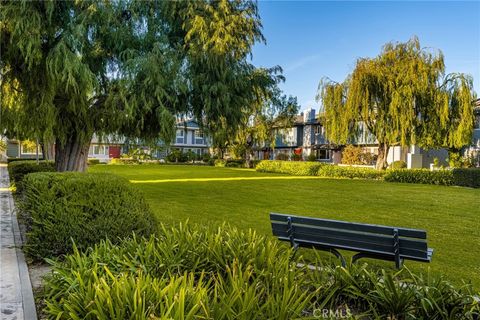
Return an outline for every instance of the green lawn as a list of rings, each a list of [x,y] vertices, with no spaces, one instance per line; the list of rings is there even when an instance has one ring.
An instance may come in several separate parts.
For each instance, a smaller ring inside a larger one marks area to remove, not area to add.
[[[210,224],[226,221],[241,228],[253,228],[264,234],[271,234],[268,213],[275,212],[359,222],[416,228],[427,230],[429,246],[435,249],[432,263],[428,264],[407,261],[406,266],[415,271],[426,271],[429,267],[433,273],[442,273],[458,284],[463,279],[472,281],[476,287],[480,288],[480,189],[393,183],[363,180],[340,180],[267,174],[263,174],[246,169],[164,165],[136,165],[131,166],[97,165],[88,170],[92,172],[111,172],[125,177],[141,189],[160,221],[169,223],[188,219],[193,223]],[[384,264],[379,261],[371,261],[376,264]]]

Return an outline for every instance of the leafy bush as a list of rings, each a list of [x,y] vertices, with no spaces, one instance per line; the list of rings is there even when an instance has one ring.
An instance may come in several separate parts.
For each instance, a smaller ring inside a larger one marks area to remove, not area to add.
[[[100,160],[95,158],[90,158],[87,160],[87,164],[90,165],[95,165],[100,164]]]
[[[243,231],[225,225],[219,228],[205,228],[181,224],[177,227],[162,227],[158,237],[143,238],[135,237],[117,245],[104,241],[83,253],[77,250],[62,261],[48,260],[54,270],[46,277],[45,296],[45,314],[52,319],[273,319],[315,318],[315,309],[345,310],[352,315],[364,315],[368,318],[397,319],[429,319],[456,318],[475,319],[480,311],[470,286],[456,288],[441,278],[416,276],[405,269],[399,272],[381,270],[375,271],[369,270],[367,265],[353,265],[345,268],[324,264],[316,251],[311,259],[306,260],[300,255],[293,260],[290,248],[269,237],[257,235],[253,230]],[[308,268],[307,263],[318,268]],[[297,263],[303,263],[305,267],[299,267]]]
[[[275,160],[286,161],[290,159],[288,158],[290,158],[288,154],[284,153],[279,153],[275,156]]]
[[[350,145],[348,145],[343,149],[342,154],[342,164],[355,165],[368,165],[372,164],[374,160],[374,156],[370,153],[365,151],[362,147]]]
[[[36,161],[29,160],[24,161],[16,161],[8,163],[8,170],[11,182],[13,184],[16,186],[17,192],[21,192],[23,188],[22,181],[25,176],[30,173],[39,172],[52,172],[56,171],[54,161],[40,161],[38,165]]]
[[[112,160],[111,158],[110,164],[119,165],[127,165],[138,164],[140,163],[138,159],[128,158],[113,158]]]
[[[245,160],[241,159],[228,159],[226,162],[225,167],[233,167],[238,168],[245,167]]]
[[[187,154],[182,152],[183,151],[178,149],[174,149],[166,156],[165,160],[169,162],[179,162],[184,163],[182,162],[187,162],[189,159]]]
[[[152,232],[154,223],[151,212],[142,195],[126,180],[115,175],[91,173],[73,173],[38,173],[30,174],[24,178],[24,195],[20,203],[20,208],[26,217],[28,229],[26,251],[29,255],[35,258],[41,258],[61,255],[72,251],[72,238],[76,243],[79,249],[85,249],[107,237],[116,244],[121,238],[130,236],[134,230],[138,235],[147,235]]]
[[[463,186],[475,188],[480,188],[480,168],[457,168],[452,170],[453,180],[453,184],[459,186]]]
[[[280,161],[262,160],[256,167],[256,171],[263,172],[281,173],[299,176],[313,176],[317,175],[319,168],[325,164],[317,162],[302,162],[284,161]]]
[[[212,157],[211,157],[210,153],[206,152],[208,153],[204,153],[202,156],[202,161],[206,163],[209,163]]]
[[[214,162],[214,166],[217,167],[225,167],[225,166],[227,162],[226,160],[222,159],[215,159]]]
[[[382,179],[386,171],[381,171],[374,169],[369,168],[353,167],[342,166],[332,165],[327,164],[323,166],[318,170],[318,176],[326,177],[341,178],[351,178],[351,179],[355,178],[362,179]]]
[[[313,162],[317,160],[316,155],[314,153],[310,153],[307,158],[307,161]]]
[[[452,170],[437,170],[431,171],[427,169],[392,169],[386,171],[384,178],[385,181],[390,182],[417,183],[423,184],[446,185],[454,185]]]
[[[398,161],[395,161],[390,164],[390,168],[393,169],[400,169],[407,168],[407,163],[405,161],[401,160],[396,160]]]

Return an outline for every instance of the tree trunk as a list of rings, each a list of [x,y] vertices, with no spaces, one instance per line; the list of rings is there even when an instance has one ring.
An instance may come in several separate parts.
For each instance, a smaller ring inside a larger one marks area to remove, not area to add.
[[[390,146],[386,143],[380,143],[378,149],[378,156],[376,164],[376,168],[379,170],[383,170],[387,168],[387,158],[389,147]]]
[[[57,138],[55,146],[55,161],[56,169],[58,172],[71,171],[85,172],[87,165],[88,152],[90,144],[90,139],[89,139],[82,143],[76,136],[71,136],[63,145]]]
[[[55,158],[55,143],[51,141],[46,141],[45,139],[41,145],[41,146],[43,158],[45,160],[54,160]]]

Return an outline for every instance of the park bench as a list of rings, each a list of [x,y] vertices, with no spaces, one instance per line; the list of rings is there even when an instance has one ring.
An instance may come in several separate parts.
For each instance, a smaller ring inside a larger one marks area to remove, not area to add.
[[[273,235],[282,241],[289,241],[295,252],[300,247],[314,248],[331,252],[341,260],[342,266],[346,265],[345,260],[337,249],[357,252],[352,259],[352,263],[361,258],[371,258],[394,261],[397,268],[401,268],[404,260],[411,260],[425,262],[430,262],[432,257],[433,249],[427,247],[426,236],[426,231],[422,230],[378,225],[355,223],[341,221],[281,214],[271,212],[270,217]]]

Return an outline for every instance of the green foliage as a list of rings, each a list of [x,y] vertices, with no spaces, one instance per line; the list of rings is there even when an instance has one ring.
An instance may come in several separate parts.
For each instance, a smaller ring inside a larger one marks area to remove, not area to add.
[[[356,178],[361,179],[372,179],[379,180],[383,178],[385,172],[383,171],[377,170],[370,168],[353,167],[341,166],[327,164],[319,168],[317,175],[322,177],[343,178],[348,178],[352,179]]]
[[[276,77],[271,74],[280,72],[279,68],[259,69],[249,62],[248,57],[254,44],[263,39],[256,1],[162,1],[158,2],[140,1],[123,1],[92,2],[76,1],[54,2],[36,2],[24,1],[1,1],[1,27],[2,68],[6,71],[2,74],[1,91],[1,130],[6,129],[10,134],[43,140],[56,139],[58,161],[65,165],[56,167],[66,170],[78,170],[82,168],[78,160],[84,152],[74,152],[87,148],[93,134],[114,134],[151,141],[162,140],[167,143],[174,138],[176,115],[191,114],[204,126],[213,132],[220,128],[237,128],[245,119],[245,109],[262,100],[269,88],[276,84]]]
[[[100,164],[100,160],[96,158],[89,158],[87,161],[87,163],[89,166],[94,165]]]
[[[316,157],[316,156],[313,152],[309,154],[306,161],[313,162],[317,160]]]
[[[402,169],[407,168],[407,163],[405,161],[401,160],[397,160],[397,161],[392,162],[389,167],[392,169]],[[438,160],[437,158],[437,162],[438,164]]]
[[[27,160],[23,161],[19,161],[9,162],[8,166],[8,170],[11,183],[15,185],[17,192],[21,192],[23,188],[23,179],[26,175],[30,173],[41,172],[50,172],[55,171],[55,164],[51,161],[45,161],[43,160],[38,163],[34,160]]]
[[[241,231],[227,225],[217,228],[207,228],[181,224],[174,227],[162,226],[158,237],[143,238],[135,237],[116,245],[106,240],[82,253],[78,249],[61,261],[48,260],[54,271],[46,277],[45,307],[44,311],[48,318],[57,319],[77,318],[86,319],[148,319],[153,317],[163,319],[293,319],[312,316],[315,309],[328,308],[346,308],[356,313],[381,318],[401,319],[406,317],[430,319],[437,317],[442,319],[454,316],[472,320],[479,311],[479,303],[474,299],[471,287],[456,288],[444,280],[437,278],[424,279],[405,270],[395,273],[383,270],[377,272],[368,269],[366,264],[342,268],[324,264],[315,251],[312,259],[306,260],[300,255],[293,262],[291,249],[272,238],[258,235],[253,230]],[[297,266],[297,262],[310,263],[319,269]]]
[[[290,160],[290,158],[288,154],[284,153],[279,153],[275,156],[275,160],[286,161]]]
[[[424,184],[447,185],[453,185],[453,175],[451,170],[436,170],[432,171],[427,169],[394,169],[386,171],[384,178],[384,180],[388,182],[418,183]]]
[[[452,170],[453,182],[454,185],[461,186],[476,188],[480,188],[480,168],[456,168]]]
[[[179,149],[174,149],[170,151],[170,153],[165,157],[166,161],[171,162],[181,162],[179,163],[187,162],[188,160],[188,155],[181,150]]]
[[[294,161],[302,161],[303,159],[303,158],[302,154],[292,153],[291,155],[291,159]],[[288,160],[287,158],[286,160]]]
[[[433,52],[421,47],[419,39],[415,37],[405,43],[389,43],[384,46],[380,55],[374,58],[364,58],[358,59],[354,70],[342,84],[324,78],[320,83],[317,99],[322,101],[325,111],[327,136],[330,141],[341,144],[348,143],[350,139],[357,139],[372,134],[379,143],[379,154],[377,168],[385,168],[385,161],[389,146],[397,144],[404,146],[414,143],[424,147],[437,147],[460,148],[471,142],[473,123],[473,104],[474,96],[472,77],[462,74],[451,74],[444,77],[445,68],[443,55],[440,51]]]
[[[371,165],[373,161],[373,157],[371,153],[365,151],[362,147],[350,145],[348,145],[343,149],[342,154],[342,164],[357,165]]]
[[[283,161],[278,161],[262,160],[256,167],[256,171],[260,172],[264,172],[281,173],[299,176],[316,176],[319,170],[324,164],[317,162],[305,162]]]
[[[226,159],[228,160],[222,159],[218,159],[214,160],[214,165],[217,167],[234,167],[236,168],[245,167],[245,160],[241,159]]]
[[[134,231],[139,235],[148,235],[153,231],[154,223],[151,212],[142,195],[124,179],[114,175],[104,174],[69,173],[33,173],[24,178],[24,192],[20,205],[21,210],[27,219],[27,243],[25,247],[26,252],[32,257],[38,259],[57,256],[72,252],[72,238],[79,249],[83,250],[106,238],[116,243],[122,238],[130,236]]]

